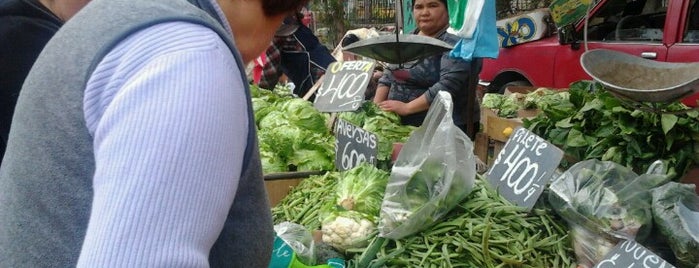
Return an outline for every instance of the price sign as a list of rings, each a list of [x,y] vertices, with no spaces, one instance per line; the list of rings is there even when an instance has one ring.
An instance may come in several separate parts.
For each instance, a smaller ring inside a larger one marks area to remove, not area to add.
[[[368,61],[346,61],[344,62],[337,62],[331,63],[327,69],[320,86],[316,94],[314,102],[314,107],[321,112],[332,112],[355,111],[360,107],[364,99],[364,94],[372,76],[375,63]]]
[[[336,151],[336,158],[335,162],[338,170],[341,171],[350,169],[362,162],[367,162],[375,165],[376,163],[378,140],[376,135],[341,119],[338,119],[335,130],[336,136],[336,143],[335,147]]]
[[[515,204],[526,208],[529,210],[533,207],[536,201],[543,191],[547,183],[551,178],[555,170],[561,161],[563,154],[561,150],[525,128],[518,127],[512,134],[497,157],[493,165],[486,175],[488,180],[499,192],[504,197]]]
[[[619,267],[628,268],[632,267],[645,268],[674,268],[674,266],[670,264],[643,246],[632,240],[625,240],[616,246],[600,261],[593,268],[606,268]]]

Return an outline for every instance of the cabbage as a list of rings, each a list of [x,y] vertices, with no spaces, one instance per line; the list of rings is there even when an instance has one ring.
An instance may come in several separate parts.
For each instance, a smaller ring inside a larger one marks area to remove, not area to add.
[[[297,98],[287,100],[280,106],[281,112],[285,114],[290,124],[298,126],[308,130],[310,130],[321,133],[328,132],[325,118],[309,101]]]
[[[261,150],[260,152],[261,162],[264,174],[274,173],[281,172],[285,172],[289,171],[287,163],[281,159],[278,155],[270,151]]]
[[[256,124],[264,172],[295,171],[311,171],[330,170],[334,169],[334,159],[335,153],[334,146],[335,140],[328,130],[326,125],[329,115],[321,113],[314,108],[311,102],[299,98],[287,96],[281,96],[269,90],[261,90],[251,86],[254,97],[252,101]]]
[[[290,158],[288,162],[296,167],[296,171],[309,171],[326,170],[330,170],[334,169],[334,159],[325,153],[319,150],[312,150],[303,149],[299,150],[295,150]]]

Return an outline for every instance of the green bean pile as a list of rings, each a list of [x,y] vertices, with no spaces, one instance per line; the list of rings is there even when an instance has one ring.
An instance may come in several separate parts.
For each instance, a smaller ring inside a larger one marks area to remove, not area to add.
[[[513,205],[485,186],[486,182],[477,179],[473,192],[441,222],[422,232],[404,239],[383,241],[383,238],[375,238],[365,251],[370,251],[380,243],[377,254],[357,254],[349,263],[348,267],[521,267],[575,267],[574,256],[567,228],[551,216],[554,212],[540,205],[528,213]]]
[[[370,267],[539,267],[554,268],[575,267],[574,256],[567,228],[555,215],[553,211],[545,207],[542,201],[529,213],[513,205],[487,186],[487,182],[479,178],[474,186],[472,193],[467,197],[439,223],[424,231],[404,239],[393,240],[376,237],[368,247],[359,249],[351,249],[345,252],[349,259],[347,267],[365,268]],[[275,224],[284,221],[290,221],[303,225],[310,230],[316,230],[320,228],[318,212],[330,197],[337,181],[337,173],[330,172],[320,176],[312,176],[304,180],[272,209]]]
[[[309,230],[316,230],[320,229],[320,219],[318,213],[323,205],[329,202],[332,202],[333,192],[337,183],[339,173],[335,172],[329,172],[322,175],[315,175],[304,179],[287,194],[276,206],[272,208],[272,215],[275,224],[288,221],[303,225]]]

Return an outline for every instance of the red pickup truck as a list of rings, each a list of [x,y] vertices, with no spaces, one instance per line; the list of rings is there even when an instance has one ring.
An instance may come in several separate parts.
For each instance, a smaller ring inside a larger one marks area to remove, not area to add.
[[[512,85],[522,85],[558,88],[567,88],[571,82],[590,78],[581,67],[580,58],[583,51],[601,48],[615,50],[650,59],[666,62],[699,62],[699,0],[597,0],[591,8],[587,28],[587,40],[583,39],[585,31],[585,20],[559,28],[557,34],[546,38],[501,49],[498,59],[485,59],[480,77],[482,85],[487,85],[487,92],[504,92],[505,87]]]

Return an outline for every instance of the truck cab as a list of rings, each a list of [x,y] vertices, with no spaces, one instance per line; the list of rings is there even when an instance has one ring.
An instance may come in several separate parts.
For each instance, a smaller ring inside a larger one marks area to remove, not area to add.
[[[487,86],[487,92],[497,92],[502,93],[507,86],[518,85],[557,88],[567,88],[571,82],[591,78],[582,68],[580,61],[581,54],[587,50],[603,48],[619,51],[649,59],[665,62],[699,62],[699,0],[597,0],[590,6],[589,20],[582,19],[574,23],[558,28],[555,35],[530,42],[502,48],[497,59],[484,59],[483,69],[480,75],[481,84]]]

